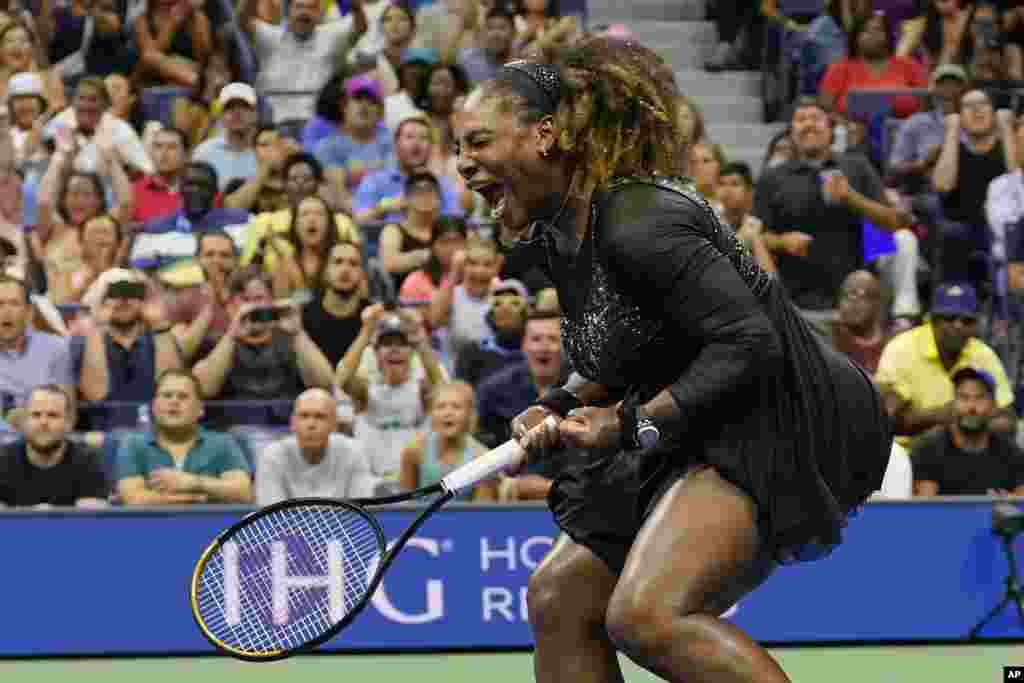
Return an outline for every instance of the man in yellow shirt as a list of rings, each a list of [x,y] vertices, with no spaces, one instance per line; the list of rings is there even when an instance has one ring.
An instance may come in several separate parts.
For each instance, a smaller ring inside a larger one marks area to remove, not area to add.
[[[955,390],[952,376],[962,367],[971,367],[986,371],[994,377],[996,382],[995,396],[997,407],[991,423],[992,431],[1013,434],[1016,429],[1016,417],[1013,407],[1013,394],[1003,364],[995,352],[976,336],[978,312],[977,296],[970,284],[946,283],[936,288],[929,321],[893,338],[883,351],[874,380],[882,392],[885,408],[891,420],[899,444],[908,447],[913,437],[938,427],[944,427],[952,422]]]

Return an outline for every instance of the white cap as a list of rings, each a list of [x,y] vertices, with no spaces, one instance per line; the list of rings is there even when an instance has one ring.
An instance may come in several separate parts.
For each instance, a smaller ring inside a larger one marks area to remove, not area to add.
[[[23,72],[12,75],[8,82],[8,99],[23,96],[35,96],[45,99],[42,79],[37,74],[28,72]]]
[[[254,109],[257,105],[257,97],[255,91],[250,85],[239,82],[234,82],[227,85],[221,90],[218,100],[219,104],[224,107],[233,100],[240,100],[246,103]]]

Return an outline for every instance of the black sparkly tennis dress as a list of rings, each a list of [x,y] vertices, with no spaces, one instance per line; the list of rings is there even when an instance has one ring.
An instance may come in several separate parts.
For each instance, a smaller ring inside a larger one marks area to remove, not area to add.
[[[616,573],[621,570],[634,539],[658,498],[694,464],[706,464],[753,497],[758,509],[760,533],[780,562],[808,561],[825,556],[839,543],[849,515],[880,487],[892,441],[879,397],[868,375],[816,335],[789,302],[780,283],[763,271],[705,201],[684,181],[658,177],[618,179],[593,199],[590,227],[582,245],[565,248],[570,230],[538,222],[532,227],[537,254],[556,286],[563,311],[563,343],[576,373],[610,388],[616,399],[635,393],[645,401],[668,387],[681,411],[677,423],[663,426],[660,444],[647,451],[606,450],[588,453],[582,466],[566,470],[556,478],[548,502],[561,529],[603,559]]]

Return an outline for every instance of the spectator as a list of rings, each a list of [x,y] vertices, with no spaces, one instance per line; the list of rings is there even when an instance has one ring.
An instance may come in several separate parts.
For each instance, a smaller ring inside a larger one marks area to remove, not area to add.
[[[837,320],[833,327],[832,343],[835,348],[855,361],[872,374],[876,373],[882,352],[891,337],[885,329],[882,322],[881,291],[879,280],[869,271],[857,270],[847,276],[840,290]]]
[[[751,45],[760,15],[758,4],[744,0],[713,0],[708,6],[708,19],[714,20],[717,29],[718,43],[713,55],[705,64],[706,70],[715,72],[725,70],[743,69],[752,65]]]
[[[164,127],[161,121],[148,121],[141,100],[136,91],[134,84],[124,75],[120,73],[112,73],[103,78],[111,102],[109,111],[115,117],[130,124],[134,130],[142,133],[142,140],[150,159],[155,161],[151,147],[145,131],[147,123]]]
[[[132,221],[138,223],[143,223],[178,212],[182,207],[181,182],[185,163],[188,157],[189,141],[185,133],[177,128],[163,128],[154,135],[153,150],[156,173],[140,178],[133,183],[132,190],[134,199]]]
[[[1024,496],[1024,455],[1007,435],[991,432],[990,423],[996,411],[997,382],[989,372],[966,366],[954,373],[952,380],[955,390],[952,408],[952,420],[941,429],[922,438],[912,451],[915,496],[924,497],[940,495],[1004,495]]]
[[[322,273],[317,296],[303,308],[303,326],[327,359],[331,367],[335,368],[358,335],[362,325],[362,313],[368,305],[366,275],[362,265],[362,251],[359,244],[347,242],[337,242],[328,254]]]
[[[431,390],[443,380],[442,370],[430,346],[428,337],[419,332],[413,319],[404,312],[398,315],[389,312],[380,304],[374,304],[363,311],[361,332],[347,351],[338,367],[337,384],[353,401],[356,417],[355,434],[364,452],[368,454],[372,472],[394,484],[398,484],[402,447],[424,422]],[[372,341],[381,378],[377,381],[368,380],[357,372],[364,352]],[[413,353],[420,359],[426,375],[421,379],[411,372]]]
[[[118,496],[125,505],[168,505],[194,503],[250,503],[252,499],[250,468],[236,440],[230,435],[208,431],[198,425],[203,412],[199,382],[185,370],[170,370],[159,377],[152,406],[153,432],[131,434],[118,447],[116,464]]]
[[[47,282],[52,285],[81,267],[84,243],[81,234],[87,223],[106,214],[119,226],[128,222],[133,211],[131,186],[121,165],[107,156],[108,150],[103,151],[101,173],[111,180],[114,189],[116,205],[108,211],[103,180],[100,174],[71,170],[71,161],[75,156],[75,142],[65,142],[53,156],[47,171],[40,183],[35,227],[28,239],[34,258],[45,270]],[[125,254],[115,252],[114,260],[122,259]]]
[[[559,10],[558,0],[519,0],[511,5],[516,8],[514,20],[516,32],[515,49],[518,54],[525,56],[543,55],[550,50],[566,44],[577,33],[578,29],[576,17],[572,15],[562,16]]]
[[[751,170],[745,162],[732,162],[724,166],[720,175],[718,186],[718,200],[721,204],[723,221],[735,231],[738,238],[751,252],[760,267],[771,274],[776,272],[775,262],[764,241],[764,224],[752,214],[753,204],[753,180]]]
[[[277,253],[277,263],[272,273],[275,298],[313,299],[319,291],[321,281],[331,252],[338,241],[337,232],[331,226],[333,215],[330,208],[321,197],[312,196],[304,199],[292,210],[293,219],[290,231],[285,236],[269,238],[269,248]]]
[[[319,196],[337,211],[333,216],[340,241],[362,242],[362,233],[336,201],[337,194],[332,191],[326,182],[322,166],[311,154],[299,153],[288,157],[283,166],[287,207],[271,213],[258,214],[247,226],[242,253],[242,264],[247,265],[254,262],[260,263],[269,271],[275,270],[277,256],[274,250],[266,248],[269,243],[270,236],[280,236],[290,232],[293,216],[291,207],[311,196]]]
[[[300,151],[297,143],[281,135],[274,126],[263,126],[258,129],[254,137],[257,168],[256,174],[246,179],[240,178],[233,178],[224,190],[223,205],[228,208],[244,209],[253,213],[271,212],[284,208],[286,204],[283,173],[283,162],[292,154]]]
[[[194,147],[215,136],[215,132],[219,135],[219,117],[222,112],[217,99],[223,88],[233,81],[233,74],[226,55],[216,51],[211,57],[204,73],[201,86],[190,91],[184,96],[173,98],[170,107],[170,125],[185,131],[189,138],[190,147]]]
[[[392,137],[390,132],[382,123],[384,112],[383,96],[378,82],[363,76],[357,76],[345,82],[345,113],[341,131],[320,142],[315,149],[314,154],[330,176],[337,175],[332,181],[352,192],[366,175],[381,169],[393,160]]]
[[[437,134],[437,140],[430,166],[437,175],[445,176],[458,185],[463,180],[456,167],[455,143],[452,131],[452,117],[468,93],[469,85],[466,74],[461,67],[455,64],[439,64],[431,67],[424,80],[422,93],[418,105],[430,119]]]
[[[404,51],[397,75],[397,91],[393,92],[385,97],[385,126],[395,132],[403,120],[410,118],[425,117],[425,113],[415,104],[420,95],[427,71],[433,66],[439,63],[440,59],[437,52],[431,49],[419,48],[409,48]]]
[[[902,181],[904,190],[911,194],[929,192],[931,188],[931,174],[939,156],[945,136],[945,118],[959,110],[960,100],[969,85],[968,76],[963,67],[953,64],[945,64],[937,68],[932,74],[930,85],[930,96],[932,107],[926,111],[917,112],[901,123],[895,135],[888,165],[889,173]]]
[[[1015,120],[1015,142],[1016,164],[1011,164],[1008,172],[993,180],[988,186],[984,208],[988,226],[994,242],[993,257],[998,262],[1008,262],[1007,278],[1009,291],[1014,293],[1018,297],[1024,290],[1024,229],[1024,173],[1021,169],[1024,164],[1024,114]],[[1005,244],[1005,253],[998,247]]]
[[[177,341],[183,361],[187,364],[191,364],[203,340],[209,338],[217,340],[227,331],[231,320],[227,308],[227,282],[239,263],[237,248],[231,237],[222,230],[211,230],[200,233],[196,239],[196,259],[202,275],[201,283],[169,290],[166,305],[168,318]]]
[[[487,449],[474,438],[473,433],[476,427],[475,398],[472,386],[464,382],[455,382],[438,385],[431,398],[429,412],[429,429],[416,435],[401,451],[400,487],[406,490],[424,487],[437,483],[457,468],[486,453]],[[497,479],[489,479],[480,482],[458,495],[461,500],[496,501],[498,497]]]
[[[796,158],[797,153],[795,144],[792,137],[790,128],[786,128],[774,136],[767,147],[761,170],[762,176],[765,171],[792,160]]]
[[[154,173],[155,169],[138,134],[129,123],[118,118],[110,111],[111,100],[104,81],[97,77],[88,76],[77,83],[71,107],[65,109],[49,121],[44,132],[44,139],[56,140],[58,147],[68,144],[75,153],[70,159],[78,170],[90,171],[99,170],[104,157],[116,160],[125,166],[147,175]],[[54,101],[50,99],[50,106],[54,107]]]
[[[812,98],[799,98],[796,103],[791,124],[798,158],[770,169],[759,179],[754,198],[754,214],[764,222],[766,244],[777,259],[779,275],[789,290],[795,303],[824,336],[830,337],[834,298],[842,282],[849,273],[860,268],[864,260],[863,233],[865,220],[895,234],[898,257],[884,275],[894,291],[893,317],[911,317],[920,314],[916,277],[918,261],[917,239],[909,230],[909,214],[888,206],[880,179],[865,157],[851,154],[834,155],[831,150],[831,127],[828,113]]]
[[[433,226],[440,216],[442,197],[442,188],[439,179],[428,171],[418,171],[410,174],[406,180],[404,195],[406,205],[403,221],[399,224],[392,223],[384,226],[380,235],[380,254],[382,266],[394,279],[396,289],[400,290],[407,275],[429,263],[432,253],[430,248]]]
[[[80,252],[73,262],[65,266],[74,269],[48,273],[49,297],[55,304],[80,303],[83,295],[102,273],[114,267],[123,260],[127,244],[120,227],[111,216],[105,215],[88,220],[81,229]]]
[[[224,87],[219,94],[218,103],[222,111],[221,122],[224,130],[223,135],[203,142],[193,151],[192,160],[207,162],[215,169],[220,180],[219,190],[223,190],[231,179],[249,179],[257,174],[257,162],[255,150],[255,137],[257,122],[257,96],[252,87],[244,83],[234,82]]]
[[[145,404],[152,400],[156,379],[169,370],[182,368],[183,364],[176,340],[166,319],[162,303],[145,278],[136,272],[118,268],[105,272],[82,300],[89,308],[102,337],[105,355],[96,354],[82,360],[81,377],[93,374],[104,377],[107,390],[104,400]],[[96,407],[89,412],[91,428],[104,430],[135,425],[137,421],[137,407]]]
[[[406,51],[411,45],[416,31],[416,20],[411,7],[403,2],[388,4],[380,18],[380,25],[384,43],[377,57],[377,64],[374,77],[381,85],[384,96],[388,97],[400,91],[401,87],[398,77]]]
[[[47,508],[57,506],[73,506],[81,508],[107,507],[108,485],[105,474],[98,458],[79,445],[67,438],[74,424],[74,405],[71,397],[64,388],[55,384],[43,384],[31,390],[26,404],[23,439],[0,448],[0,507],[24,507]]]
[[[252,39],[256,55],[261,65],[256,84],[260,91],[303,91],[316,92],[328,81],[338,65],[342,63],[349,51],[367,31],[368,23],[362,0],[349,0],[350,14],[340,21],[323,22],[323,4],[318,0],[297,0],[289,3],[287,22],[282,26],[273,26],[255,18],[255,0],[243,0],[239,7],[239,23]],[[304,98],[274,97],[269,99],[276,122],[308,118],[312,110],[312,102]]]
[[[468,232],[468,227],[463,219],[450,216],[440,216],[432,223],[429,246],[431,255],[425,267],[410,273],[403,279],[399,292],[399,298],[403,301],[430,301],[446,279],[450,276],[453,259],[456,253],[465,248]]]
[[[337,433],[337,403],[329,393],[321,389],[311,389],[304,392],[296,399],[290,425],[292,435],[269,446],[258,456],[256,479],[256,504],[264,506],[294,498],[309,497],[344,499],[372,496],[378,481],[371,473],[367,457],[350,437]]]
[[[39,76],[33,73],[19,73],[9,78],[7,90],[7,104],[10,135],[13,148],[15,166],[23,171],[34,170],[44,166],[48,160],[48,155],[42,144],[43,116],[48,108],[43,89],[43,83]]]
[[[848,58],[830,64],[820,84],[820,92],[826,109],[835,111],[844,116],[847,112],[847,95],[850,90],[863,89],[923,88],[927,86],[927,73],[913,58],[893,55],[885,15],[877,12],[855,22],[849,33]],[[891,102],[893,114],[902,118],[912,114],[918,109],[918,100],[913,97],[892,97]]]
[[[57,3],[47,2],[39,5],[35,18],[42,45],[54,72],[58,73],[65,81],[73,81],[87,74],[101,76],[129,68],[137,61],[138,55],[131,33],[135,18],[145,12],[145,3],[131,2],[120,0],[99,0],[90,4],[75,2]]]
[[[1024,5],[1019,5],[1015,7],[1005,7],[1003,14],[1003,32],[1006,43],[1005,47],[1007,76],[1012,81],[1019,81],[1024,80]]]
[[[677,97],[677,115],[681,136],[680,144],[689,145],[705,140],[706,130],[703,114],[697,102],[680,93]]]
[[[33,31],[21,21],[11,21],[0,29],[0,67],[4,76],[0,80],[0,99],[6,100],[9,95],[6,89],[9,78],[15,74],[24,73],[34,73],[42,82],[46,100],[49,106],[47,114],[51,114],[61,110],[65,106],[66,100],[60,67],[47,68],[38,60],[41,54],[39,42]]]
[[[395,161],[383,169],[365,176],[361,182],[353,198],[353,209],[356,220],[360,224],[377,222],[400,223],[403,212],[407,206],[407,198],[401,195],[410,176],[416,172],[425,170],[431,155],[434,142],[432,129],[428,120],[418,117],[403,120],[395,132]],[[446,178],[441,178],[441,213],[447,215],[461,215],[457,193],[452,183]]]
[[[272,297],[272,284],[267,276],[250,266],[234,273],[229,280],[227,309],[232,322],[228,330],[215,344],[209,338],[199,350],[200,361],[193,368],[204,398],[237,401],[294,400],[305,388],[330,387],[333,382],[332,370],[325,357],[303,328],[301,316],[296,305],[292,302],[275,304]],[[264,408],[232,408],[229,415],[218,415],[219,421],[242,425],[282,424],[288,419],[276,407]]]
[[[501,259],[493,242],[474,239],[469,242],[464,253],[453,256],[451,276],[439,289],[431,301],[428,318],[431,329],[448,328],[449,360],[457,368],[462,353],[476,345],[490,333],[485,320],[488,304],[488,297],[493,283],[501,269]]]
[[[151,0],[147,4],[145,13],[134,21],[134,39],[139,51],[139,63],[136,69],[136,77],[148,86],[176,86],[195,88],[200,84],[203,72],[213,50],[213,43],[211,22],[204,9],[206,0]]]
[[[460,29],[450,44],[446,62],[457,62],[463,69],[470,83],[477,84],[493,78],[498,68],[510,60],[515,39],[514,17],[502,6],[498,5],[486,13],[484,21],[483,44],[479,47],[473,47],[457,50],[458,45],[464,40],[465,34],[473,29],[476,22],[475,15],[460,17]],[[470,8],[474,4],[466,2],[465,7]],[[457,52],[452,52],[452,47],[456,48]],[[457,53],[457,60],[452,58]]]
[[[33,387],[45,384],[59,384],[73,399],[77,393],[67,341],[60,337],[29,328],[29,321],[33,310],[27,287],[23,282],[6,275],[0,275],[0,393],[4,398],[5,410],[12,405],[23,405]],[[83,381],[81,388],[83,395],[89,400],[97,400],[105,394],[105,387],[101,377],[89,377],[87,382]],[[102,340],[93,334],[92,344],[87,344],[87,353],[102,353]]]
[[[726,162],[724,154],[720,145],[706,142],[697,142],[689,146],[688,173],[693,180],[696,190],[712,203],[717,204],[720,173]]]
[[[242,209],[216,208],[215,203],[218,175],[209,163],[193,161],[186,164],[182,182],[182,208],[174,213],[146,224],[135,238],[131,253],[132,262],[141,267],[151,267],[151,261],[156,261],[159,266],[166,260],[178,261],[190,258],[195,252],[195,241],[198,234],[212,230],[223,230],[248,224],[249,213]],[[176,268],[188,268],[194,265],[187,261]],[[173,274],[161,274],[162,278],[175,278]]]
[[[941,195],[941,215],[937,219],[942,241],[942,278],[948,281],[978,281],[969,270],[971,255],[982,252],[987,256],[994,246],[997,252],[1004,251],[1005,245],[992,245],[983,209],[989,183],[1015,165],[1012,112],[1000,110],[995,116],[991,96],[980,90],[971,90],[963,95],[959,113],[948,114],[945,119],[945,134],[938,160],[932,174],[933,187]]]
[[[485,320],[491,332],[476,345],[468,347],[459,357],[454,376],[466,381],[472,386],[479,386],[482,381],[510,365],[520,363],[526,359],[522,349],[525,329],[529,311],[529,294],[525,286],[517,280],[507,279],[492,287],[489,304]]]
[[[510,439],[510,420],[531,405],[548,389],[558,385],[563,378],[560,325],[557,311],[532,314],[526,325],[523,341],[524,362],[506,367],[483,381],[478,390],[479,440],[491,449]],[[572,451],[565,450],[557,463],[552,457],[531,459],[523,473],[502,484],[504,498],[515,500],[542,500],[546,498],[555,474],[561,470],[559,463],[571,459]]]
[[[937,287],[933,298],[930,321],[893,338],[883,350],[875,377],[899,444],[909,447],[912,437],[937,427],[948,425],[953,419],[954,386],[951,377],[962,367],[969,366],[989,372],[996,380],[996,412],[992,415],[991,427],[993,431],[1012,434],[1017,427],[1013,409],[1013,395],[1003,365],[993,350],[976,336],[978,311],[976,293],[971,286],[959,283],[947,283]]]
[[[972,36],[968,29],[975,11],[975,3],[967,0],[929,0],[917,16],[906,22],[896,52],[900,56],[913,56],[922,46],[927,64],[932,68],[945,64],[966,64],[972,49]]]
[[[303,127],[301,137],[302,151],[312,154],[319,143],[323,140],[342,132],[342,126],[344,122],[346,106],[346,97],[344,91],[344,84],[352,75],[352,69],[344,68],[328,80],[318,93],[315,105],[314,114]]]

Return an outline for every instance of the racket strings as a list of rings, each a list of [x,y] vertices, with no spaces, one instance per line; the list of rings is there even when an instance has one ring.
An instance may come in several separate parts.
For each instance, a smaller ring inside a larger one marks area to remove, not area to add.
[[[247,654],[258,655],[296,649],[320,637],[363,601],[383,549],[375,527],[365,514],[353,508],[325,505],[283,508],[255,519],[213,552],[197,578],[195,595],[198,615],[210,635],[228,647]]]

